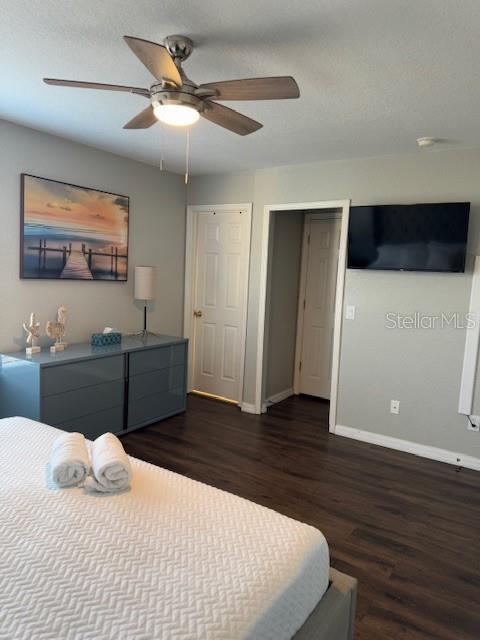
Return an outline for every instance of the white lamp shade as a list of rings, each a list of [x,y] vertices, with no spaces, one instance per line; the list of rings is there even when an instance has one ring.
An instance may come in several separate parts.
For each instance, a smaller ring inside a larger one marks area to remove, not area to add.
[[[152,300],[155,298],[156,268],[152,266],[136,266],[134,274],[134,298],[137,300]]]

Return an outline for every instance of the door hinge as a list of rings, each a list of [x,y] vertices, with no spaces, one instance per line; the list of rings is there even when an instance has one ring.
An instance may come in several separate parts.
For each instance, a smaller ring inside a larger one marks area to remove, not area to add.
[[[307,308],[306,307],[306,299],[304,299],[303,302],[303,309]]]
[[[302,369],[302,363],[300,360],[299,365],[299,371],[303,370]]]
[[[310,242],[310,233],[308,233],[307,239],[307,243],[309,246]]]

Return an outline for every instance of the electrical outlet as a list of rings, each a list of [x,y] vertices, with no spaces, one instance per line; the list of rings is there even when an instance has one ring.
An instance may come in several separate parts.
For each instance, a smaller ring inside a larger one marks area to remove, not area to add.
[[[468,422],[468,424],[467,429],[471,431],[478,432],[480,431],[480,416],[477,416],[473,415],[468,417],[471,419]]]
[[[396,400],[391,400],[390,405],[390,413],[393,414],[399,414],[400,405],[400,401]]]

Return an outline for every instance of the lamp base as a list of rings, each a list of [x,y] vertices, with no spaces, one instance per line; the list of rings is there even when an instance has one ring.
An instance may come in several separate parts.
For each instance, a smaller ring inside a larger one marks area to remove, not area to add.
[[[160,334],[155,333],[147,330],[147,305],[145,300],[143,316],[143,329],[142,331],[126,334],[129,337],[140,337],[145,340],[149,335],[158,337]]]
[[[127,337],[136,337],[144,339],[148,338],[148,336],[153,336],[158,337],[162,334],[155,333],[147,330],[142,330],[142,331],[126,334]]]

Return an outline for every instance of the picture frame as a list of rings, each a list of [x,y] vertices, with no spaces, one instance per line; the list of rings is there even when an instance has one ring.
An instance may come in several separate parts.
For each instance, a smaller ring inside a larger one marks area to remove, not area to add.
[[[130,200],[128,196],[25,173],[21,173],[20,223],[20,278],[28,280],[75,280],[117,282],[126,282],[128,278]]]

